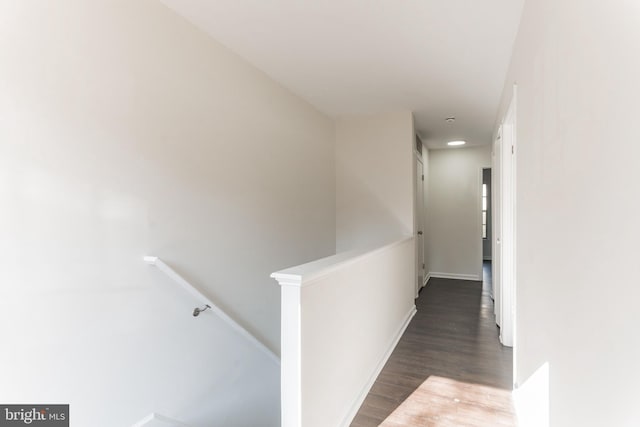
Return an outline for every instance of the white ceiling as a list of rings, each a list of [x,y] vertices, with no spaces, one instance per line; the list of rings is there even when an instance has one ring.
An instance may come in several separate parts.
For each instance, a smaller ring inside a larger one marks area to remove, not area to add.
[[[324,112],[333,117],[405,110],[414,111],[417,129],[428,147],[442,147],[450,139],[465,139],[472,145],[489,144],[524,0],[160,0],[277,81]],[[453,126],[444,121],[449,115],[457,117]]]

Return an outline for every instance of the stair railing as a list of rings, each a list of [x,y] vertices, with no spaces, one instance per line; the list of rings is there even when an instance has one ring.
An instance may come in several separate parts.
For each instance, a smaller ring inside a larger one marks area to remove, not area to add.
[[[212,301],[169,266],[158,257],[154,256],[145,256],[144,261],[148,264],[154,266],[170,278],[203,304],[205,308],[195,308],[192,315],[197,316],[206,310],[210,310],[237,332],[254,345],[278,365],[280,365],[280,358],[268,347],[261,341],[232,318]]]

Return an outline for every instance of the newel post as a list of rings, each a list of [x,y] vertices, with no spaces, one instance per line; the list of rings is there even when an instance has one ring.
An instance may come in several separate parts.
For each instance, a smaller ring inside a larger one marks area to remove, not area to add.
[[[270,276],[278,281],[281,288],[281,419],[282,427],[301,427],[302,423],[302,347],[301,334],[302,330],[301,303],[302,275],[274,273]]]

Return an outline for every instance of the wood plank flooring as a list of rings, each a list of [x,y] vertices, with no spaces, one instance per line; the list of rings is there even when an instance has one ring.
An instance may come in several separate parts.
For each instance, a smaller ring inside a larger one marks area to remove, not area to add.
[[[515,426],[511,401],[512,350],[501,345],[498,339],[499,331],[494,322],[493,305],[489,292],[490,279],[485,286],[480,282],[432,278],[416,300],[418,311],[368,395],[353,422],[351,427],[452,426]]]

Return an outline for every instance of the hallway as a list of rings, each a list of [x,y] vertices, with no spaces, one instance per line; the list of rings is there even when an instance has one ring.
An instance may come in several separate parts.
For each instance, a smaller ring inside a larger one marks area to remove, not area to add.
[[[489,292],[490,281],[484,286],[479,282],[432,278],[416,300],[417,313],[366,398],[351,426],[355,427],[392,426],[514,426],[510,395],[512,380],[512,350],[501,345],[498,340],[498,329],[494,323],[493,304]]]

